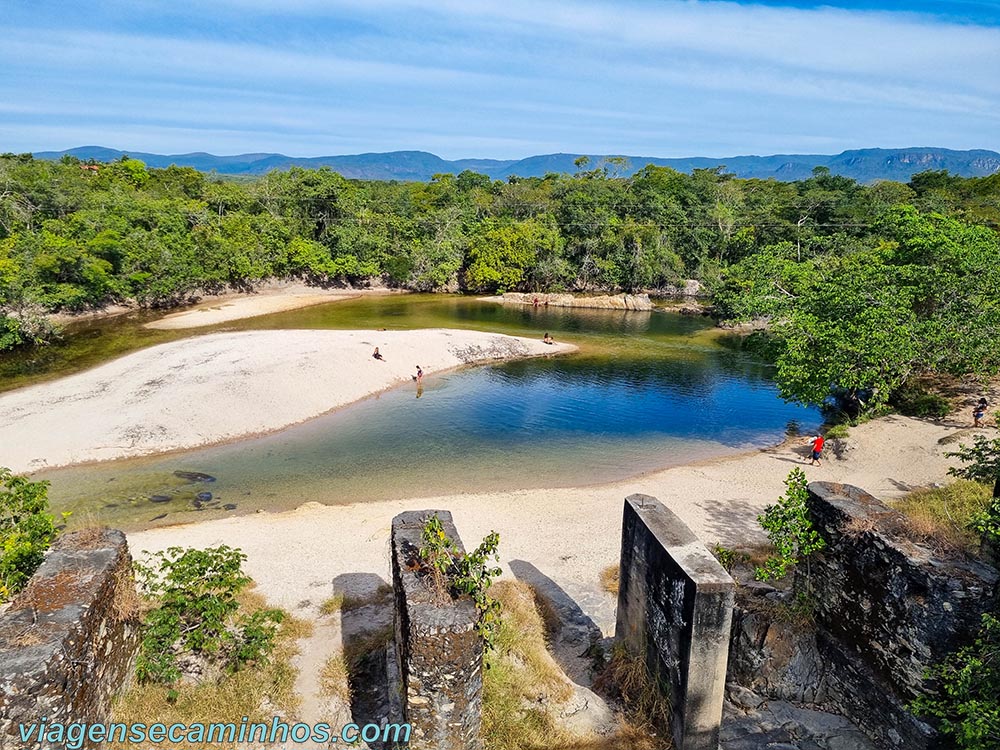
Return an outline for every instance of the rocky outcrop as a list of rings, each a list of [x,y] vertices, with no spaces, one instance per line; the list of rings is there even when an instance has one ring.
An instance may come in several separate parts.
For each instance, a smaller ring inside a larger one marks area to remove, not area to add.
[[[563,307],[648,311],[654,309],[648,294],[624,294],[611,296],[606,295],[587,297],[579,297],[566,293],[507,293],[494,298],[484,298],[507,304],[514,304],[536,306]]]
[[[851,485],[817,482],[809,485],[808,511],[826,546],[797,571],[794,592],[754,594],[754,587],[742,587],[740,608],[736,609],[730,655],[729,680],[770,699],[819,704],[851,719],[878,747],[890,750],[924,750],[939,746],[935,730],[907,710],[913,699],[928,689],[924,671],[970,641],[978,629],[982,613],[996,608],[1000,594],[1000,573],[977,561],[943,558],[908,537],[901,517],[871,495]],[[790,600],[804,595],[811,604],[812,623],[788,617]]]

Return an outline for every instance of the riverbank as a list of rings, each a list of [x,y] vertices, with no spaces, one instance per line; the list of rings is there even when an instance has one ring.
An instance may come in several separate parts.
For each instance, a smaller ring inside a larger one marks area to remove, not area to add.
[[[147,329],[174,330],[209,326],[269,314],[288,311],[336,301],[356,298],[362,295],[402,293],[387,289],[325,289],[298,283],[274,283],[252,293],[229,293],[205,300],[183,310],[165,315],[160,319],[144,324]]]
[[[756,522],[757,515],[784,492],[783,481],[793,467],[803,468],[809,479],[855,484],[882,498],[898,497],[913,488],[948,481],[947,470],[955,461],[944,456],[961,441],[970,443],[973,430],[892,415],[854,428],[838,450],[830,446],[821,466],[809,466],[805,439],[735,457],[668,469],[612,484],[591,487],[529,490],[459,495],[334,506],[307,503],[296,510],[282,513],[268,512],[129,533],[133,551],[159,550],[172,545],[207,546],[226,544],[242,548],[248,556],[247,568],[268,600],[311,617],[323,601],[337,592],[365,596],[390,577],[386,547],[392,517],[403,510],[444,509],[452,511],[466,546],[474,545],[492,529],[501,533],[500,551],[505,575],[524,578],[575,603],[582,616],[609,634],[613,628],[615,600],[599,587],[599,572],[618,561],[623,497],[636,492],[656,496],[683,518],[706,544],[747,545],[765,540]]]
[[[570,352],[576,347],[566,344],[547,345],[538,340],[475,331],[428,329],[405,331],[284,330],[210,334],[150,347],[84,372],[0,395],[0,464],[18,472],[173,451],[256,436],[297,424],[411,380],[419,363],[426,375],[466,364]],[[384,360],[372,358],[374,347],[379,347]]]

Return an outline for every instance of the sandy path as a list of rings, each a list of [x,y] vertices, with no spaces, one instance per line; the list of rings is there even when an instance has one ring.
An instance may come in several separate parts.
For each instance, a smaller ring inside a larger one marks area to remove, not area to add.
[[[274,431],[314,417],[411,379],[418,363],[427,374],[474,362],[571,352],[574,346],[473,331],[431,329],[416,331],[366,331],[290,330],[211,334],[150,347],[79,374],[0,395],[0,464],[17,472],[187,448]],[[376,345],[385,356],[384,362],[371,358]]]

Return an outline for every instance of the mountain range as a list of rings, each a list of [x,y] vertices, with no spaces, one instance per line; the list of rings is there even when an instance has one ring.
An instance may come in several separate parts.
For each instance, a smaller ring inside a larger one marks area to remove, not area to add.
[[[427,152],[408,151],[300,158],[274,153],[255,153],[230,156],[219,156],[201,152],[175,155],[129,152],[97,146],[85,146],[62,151],[35,152],[35,159],[58,159],[68,154],[84,160],[113,161],[125,155],[141,160],[151,167],[185,166],[222,175],[260,175],[272,170],[300,166],[306,168],[328,167],[348,178],[377,180],[426,181],[441,173],[457,174],[465,170],[481,173],[495,179],[506,179],[510,176],[539,177],[549,173],[573,173],[577,171],[574,161],[582,155],[560,153],[532,156],[518,160],[464,159],[449,161]],[[930,170],[946,170],[953,174],[969,177],[1000,173],[1000,153],[987,150],[954,150],[926,147],[913,148],[848,150],[836,155],[798,154],[756,156],[668,158],[637,156],[626,156],[629,174],[651,163],[685,172],[696,169],[721,167],[739,177],[791,181],[809,178],[816,166],[825,166],[833,173],[865,182],[883,179],[907,182],[914,173]],[[600,165],[607,156],[589,155],[591,168]]]

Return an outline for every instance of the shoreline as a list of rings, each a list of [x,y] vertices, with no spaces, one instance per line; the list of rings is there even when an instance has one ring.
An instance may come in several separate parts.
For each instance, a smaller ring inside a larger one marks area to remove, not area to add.
[[[452,329],[426,329],[417,331],[282,330],[208,334],[141,349],[87,371],[0,394],[0,445],[6,446],[0,462],[20,474],[75,465],[179,451],[269,434],[313,419],[411,380],[415,363],[421,363],[426,375],[472,364],[577,351],[572,344],[547,345],[538,340],[484,332]],[[379,362],[370,355],[376,345],[385,352],[386,360]]]
[[[682,518],[705,544],[752,545],[766,540],[755,518],[784,492],[784,480],[791,468],[802,468],[810,481],[822,480],[854,484],[885,500],[900,496],[914,488],[947,481],[947,468],[954,462],[943,454],[955,449],[954,436],[974,433],[965,426],[944,425],[891,415],[853,428],[838,459],[831,444],[820,466],[809,466],[805,439],[664,469],[601,485],[456,494],[331,505],[307,502],[292,510],[258,512],[127,532],[134,553],[154,551],[173,545],[204,546],[223,544],[240,547],[248,556],[248,570],[258,582],[259,589],[273,604],[298,609],[306,616],[313,616],[322,600],[338,592],[365,595],[351,581],[388,581],[388,562],[383,553],[392,517],[403,510],[450,509],[467,547],[493,530],[500,532],[502,568],[506,577],[540,576],[563,590],[605,632],[614,627],[614,599],[599,588],[599,572],[617,561],[623,499],[632,493],[656,496]],[[274,548],[288,551],[276,560]]]
[[[188,301],[169,308],[143,308],[134,302],[125,304],[108,304],[101,308],[77,313],[55,312],[45,314],[46,319],[55,324],[62,326],[117,317],[142,310],[153,311],[159,310],[162,314],[154,323],[168,319],[173,320],[187,313],[198,313],[221,306],[231,306],[244,307],[241,301],[247,301],[246,312],[217,321],[163,326],[164,330],[201,327],[260,315],[362,296],[369,294],[404,294],[410,292],[386,288],[370,287],[361,288],[312,286],[297,280],[272,280],[259,284],[250,291],[229,290],[215,294],[200,290],[192,294]],[[298,304],[291,303],[279,310],[253,311],[253,302],[283,298],[293,300],[297,297],[315,297],[317,301]],[[148,325],[154,329],[159,326]]]

